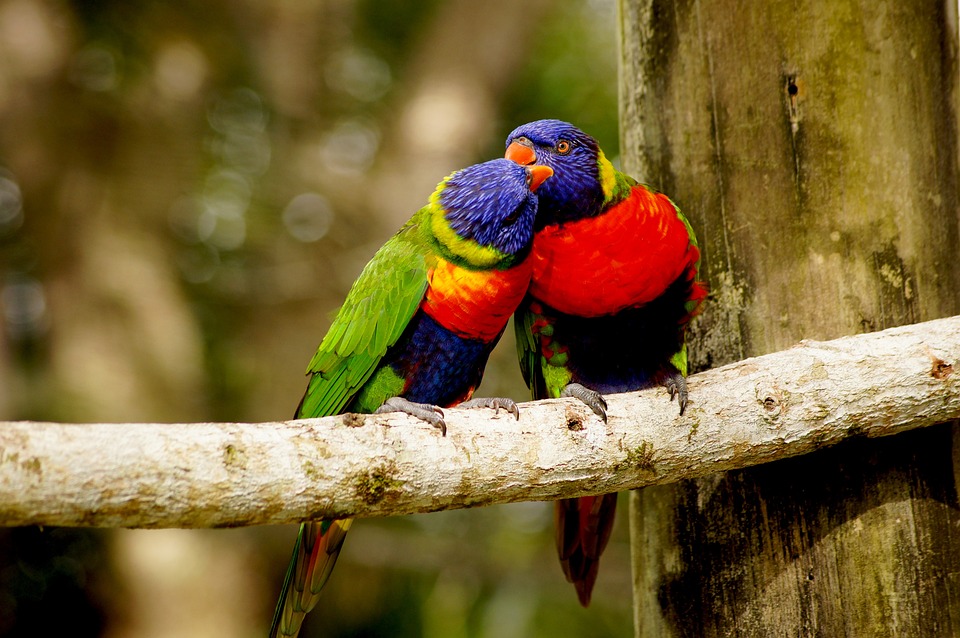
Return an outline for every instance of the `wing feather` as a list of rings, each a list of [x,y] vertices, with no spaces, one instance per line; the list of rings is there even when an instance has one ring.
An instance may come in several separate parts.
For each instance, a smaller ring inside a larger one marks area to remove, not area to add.
[[[521,304],[514,315],[514,325],[519,364],[523,378],[531,390],[534,399],[547,398],[545,387],[545,382],[538,341],[533,329],[537,316],[530,308],[531,299],[528,295]]]
[[[408,224],[379,250],[365,267],[351,289],[307,369],[307,373],[312,375],[297,413],[298,418],[324,416],[339,413],[373,373],[390,346],[396,343],[423,300],[428,283],[428,253],[417,240],[415,224]]]

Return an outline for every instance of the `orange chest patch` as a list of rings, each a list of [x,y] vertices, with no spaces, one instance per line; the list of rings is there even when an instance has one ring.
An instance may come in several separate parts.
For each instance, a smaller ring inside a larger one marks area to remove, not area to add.
[[[562,312],[579,316],[598,316],[615,313],[625,308],[650,302],[664,292],[666,288],[699,259],[699,250],[690,243],[686,227],[667,197],[636,186],[630,197],[600,216],[545,228],[536,235],[531,256],[533,271],[530,290],[533,296]]]
[[[428,274],[429,283],[422,309],[444,327],[463,337],[490,341],[498,336],[521,301],[529,286],[533,266],[529,258],[521,264],[506,270],[470,270],[441,259]]]

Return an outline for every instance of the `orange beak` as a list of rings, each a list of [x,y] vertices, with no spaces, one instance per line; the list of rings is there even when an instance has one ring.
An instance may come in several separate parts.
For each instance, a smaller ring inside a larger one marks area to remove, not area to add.
[[[505,158],[524,166],[533,164],[536,160],[535,153],[531,147],[517,142],[512,142],[508,147],[505,154]]]
[[[554,173],[553,169],[547,166],[541,165],[530,165],[525,167],[529,177],[529,187],[531,192],[535,192],[540,185],[548,178],[552,176]]]

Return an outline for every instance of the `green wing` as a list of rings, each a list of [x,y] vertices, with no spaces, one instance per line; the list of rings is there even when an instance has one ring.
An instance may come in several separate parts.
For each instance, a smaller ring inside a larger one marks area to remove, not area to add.
[[[417,225],[412,220],[383,246],[366,266],[353,286],[307,369],[311,375],[306,392],[297,411],[297,419],[337,414],[342,410],[374,372],[389,347],[397,341],[422,302],[428,283],[427,251],[419,241]]]
[[[520,368],[523,378],[530,389],[534,399],[548,398],[545,382],[538,340],[534,333],[533,325],[539,316],[530,309],[530,303],[532,299],[528,295],[514,314],[514,327],[516,335],[516,343]]]

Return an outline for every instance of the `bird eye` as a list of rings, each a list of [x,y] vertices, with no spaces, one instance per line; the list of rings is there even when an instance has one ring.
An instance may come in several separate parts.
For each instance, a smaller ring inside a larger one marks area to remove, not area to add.
[[[568,140],[560,139],[556,145],[556,149],[559,154],[565,155],[569,153],[572,149],[572,145]]]

